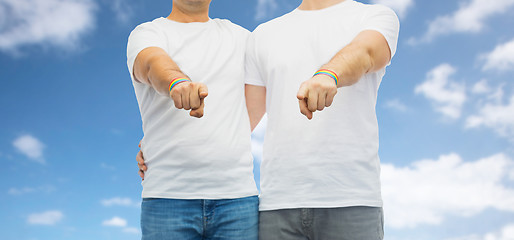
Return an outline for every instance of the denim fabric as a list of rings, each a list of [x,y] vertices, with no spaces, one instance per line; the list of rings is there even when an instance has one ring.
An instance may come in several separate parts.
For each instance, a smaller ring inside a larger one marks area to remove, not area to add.
[[[312,208],[290,209],[267,211],[261,211],[259,221],[259,239],[262,240],[382,240],[384,235],[383,228],[383,215],[382,208],[376,207],[364,207],[359,206],[355,207],[327,208]]]
[[[258,196],[253,196],[244,198],[215,200],[193,200],[173,199],[147,198],[143,199],[141,217],[142,240],[170,240],[174,239],[185,240],[258,240]]]

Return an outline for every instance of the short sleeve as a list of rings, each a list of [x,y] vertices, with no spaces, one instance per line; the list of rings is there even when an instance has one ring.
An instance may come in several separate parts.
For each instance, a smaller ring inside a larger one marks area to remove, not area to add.
[[[261,76],[259,69],[260,69],[257,53],[257,48],[255,40],[256,35],[254,30],[254,32],[250,34],[248,38],[245,56],[245,83],[250,85],[265,86],[265,84]]]
[[[151,47],[158,47],[166,50],[166,43],[164,34],[159,30],[155,23],[148,22],[140,25],[135,28],[131,33],[128,39],[127,48],[127,64],[132,80],[134,80],[133,72],[133,68],[135,60],[137,56],[140,52],[146,48]]]
[[[374,30],[382,34],[385,38],[389,46],[391,53],[391,59],[395,54],[397,47],[400,23],[398,18],[394,11],[387,7],[380,5],[371,5],[369,10],[365,16],[363,20],[364,22],[364,26],[362,30]]]

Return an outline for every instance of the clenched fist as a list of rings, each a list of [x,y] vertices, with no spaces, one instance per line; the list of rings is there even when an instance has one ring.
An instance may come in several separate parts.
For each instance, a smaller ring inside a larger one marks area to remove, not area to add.
[[[335,96],[337,92],[337,87],[335,83],[334,79],[328,76],[320,74],[312,77],[312,78],[302,83],[298,92],[297,97],[299,101],[300,112],[304,115],[309,119],[312,119],[314,111],[322,111],[325,107],[329,107],[332,103]]]
[[[190,116],[201,118],[204,113],[204,99],[208,94],[208,90],[206,84],[200,83],[185,81],[187,82],[182,82],[173,87],[170,93],[170,96],[173,100],[175,107],[179,109],[190,110]]]

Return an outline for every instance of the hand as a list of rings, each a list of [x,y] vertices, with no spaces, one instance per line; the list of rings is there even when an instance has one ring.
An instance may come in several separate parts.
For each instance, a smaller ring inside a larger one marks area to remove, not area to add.
[[[329,107],[332,103],[335,96],[337,92],[337,87],[334,80],[330,77],[325,75],[320,74],[315,76],[308,80],[302,83],[298,92],[297,97],[299,101],[300,112],[304,115],[309,119],[312,119],[314,111],[322,111],[325,107]]]
[[[182,82],[173,87],[170,93],[171,98],[174,100],[175,107],[179,109],[190,110],[190,116],[201,118],[204,113],[204,99],[208,94],[208,90],[206,85],[202,83],[188,82]]]
[[[147,166],[145,165],[142,151],[140,150],[137,155],[136,157],[137,163],[138,161],[139,174],[142,179],[143,181],[144,179],[145,171],[147,170]],[[138,146],[141,148],[141,141]]]

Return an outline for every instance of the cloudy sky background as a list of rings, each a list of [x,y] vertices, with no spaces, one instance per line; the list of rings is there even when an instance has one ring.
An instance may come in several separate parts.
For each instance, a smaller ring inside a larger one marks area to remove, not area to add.
[[[137,24],[168,14],[171,9],[171,0],[0,0],[0,114],[0,161],[2,168],[0,194],[0,229],[3,239],[45,240],[50,239],[140,239],[139,221],[140,185],[135,159],[137,144],[142,135],[139,112],[126,66],[125,48],[128,35]],[[456,1],[384,0],[361,1],[388,5],[396,11],[402,23],[398,51],[381,86],[377,107],[380,129],[383,192],[387,240],[514,240],[514,68],[514,0],[460,0]],[[213,0],[211,18],[227,18],[251,31],[259,24],[292,10],[299,4],[300,0]],[[257,167],[260,161],[265,122],[254,132],[253,145]]]

